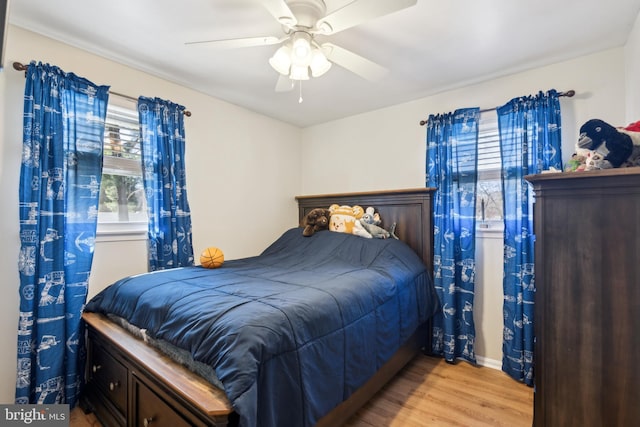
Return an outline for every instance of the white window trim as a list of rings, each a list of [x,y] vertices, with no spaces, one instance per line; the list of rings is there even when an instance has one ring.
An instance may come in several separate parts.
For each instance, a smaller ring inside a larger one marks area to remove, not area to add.
[[[480,237],[496,238],[497,236],[502,237],[504,230],[504,224],[502,220],[493,220],[489,221],[476,221],[476,235]]]
[[[147,240],[148,237],[147,232],[147,224],[143,222],[145,229],[134,229],[128,230],[121,224],[113,224],[115,227],[111,227],[112,224],[106,223],[101,223],[97,231],[96,242],[103,242],[126,241]]]

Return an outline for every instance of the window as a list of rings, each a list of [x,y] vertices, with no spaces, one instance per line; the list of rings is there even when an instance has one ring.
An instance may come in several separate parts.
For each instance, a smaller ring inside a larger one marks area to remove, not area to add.
[[[146,201],[142,179],[141,146],[137,102],[111,94],[107,110],[105,125],[103,170],[99,204],[98,221],[98,234],[141,234],[147,232],[147,214]]]
[[[497,116],[494,110],[481,113],[479,124],[478,149],[478,169],[476,203],[476,217],[479,228],[486,229],[502,229],[503,209],[501,174],[501,162]]]

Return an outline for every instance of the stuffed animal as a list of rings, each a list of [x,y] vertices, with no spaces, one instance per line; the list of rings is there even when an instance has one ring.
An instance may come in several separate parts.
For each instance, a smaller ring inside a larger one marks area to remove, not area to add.
[[[329,227],[329,220],[331,213],[329,209],[321,208],[315,208],[308,212],[303,221],[304,228],[303,232],[303,236],[311,236],[316,232],[322,230],[327,230]]]
[[[399,238],[395,234],[396,223],[393,223],[389,231],[388,231],[381,227],[377,225],[371,224],[359,220],[357,221],[360,225],[371,237],[385,239],[391,237],[397,239]]]
[[[379,225],[381,224],[381,219],[379,213],[376,213],[374,207],[367,207],[361,219],[361,221],[368,224]]]
[[[568,162],[566,162],[564,171],[568,172],[583,171],[587,170],[598,169],[598,165],[601,164],[604,156],[597,151],[579,147],[578,142],[575,145],[575,150]]]
[[[362,227],[367,233],[367,234],[374,238],[380,238],[385,239],[391,237],[398,239],[398,238],[394,233],[396,225],[394,222],[389,231],[386,230],[379,225],[382,223],[379,213],[376,213],[374,207],[366,207],[364,215],[360,219],[356,221],[356,227]]]
[[[565,167],[565,172],[569,172],[582,171],[586,169],[586,164],[587,158],[584,154],[579,154],[577,150],[572,155],[570,159],[566,162]],[[589,149],[584,151],[590,151]]]
[[[604,121],[597,119],[591,119],[584,124],[580,129],[580,136],[577,144],[578,148],[594,151],[601,156],[593,155],[591,159],[587,159],[587,163],[586,170],[599,169],[618,168],[632,155],[633,149],[633,144],[630,136],[621,132],[617,129]]]
[[[640,166],[640,121],[631,124],[626,127],[615,128],[602,120],[592,119],[585,123],[580,129],[581,133],[576,146],[576,150],[565,166],[565,171],[574,171],[604,169],[619,167],[625,167]]]
[[[640,132],[640,121],[639,121],[632,123],[627,126],[623,129],[627,130],[625,131]]]
[[[618,131],[627,135],[631,138],[632,144],[632,153],[622,166],[625,167],[635,167],[640,166],[640,122],[636,122],[624,128],[618,130]]]
[[[359,205],[351,206],[334,204],[329,207],[330,214],[329,227],[330,231],[352,234],[357,234],[362,233],[362,229],[360,227],[356,228],[356,221],[362,217],[364,213],[364,209]]]
[[[600,152],[596,151],[590,151],[585,160],[584,170],[586,171],[604,169],[608,169],[612,167],[609,162],[605,159],[605,155]]]

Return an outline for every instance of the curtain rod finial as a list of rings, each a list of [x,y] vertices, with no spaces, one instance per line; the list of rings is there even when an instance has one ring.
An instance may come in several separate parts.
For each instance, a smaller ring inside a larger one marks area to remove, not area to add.
[[[22,64],[22,63],[15,61],[17,62],[13,62],[13,68],[18,71],[25,71],[27,70],[27,66]]]

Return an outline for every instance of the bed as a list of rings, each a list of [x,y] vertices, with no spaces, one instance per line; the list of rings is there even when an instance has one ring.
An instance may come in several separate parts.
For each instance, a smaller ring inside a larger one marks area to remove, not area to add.
[[[429,348],[430,331],[429,320],[439,305],[431,282],[432,250],[431,189],[404,190],[297,197],[300,222],[312,208],[344,204],[376,207],[387,227],[396,222],[395,233],[399,239],[370,239],[322,230],[309,237],[302,236],[302,227],[294,227],[284,233],[259,256],[226,262],[219,270],[191,267],[138,275],[114,283],[88,302],[83,317],[87,325],[88,355],[85,407],[94,410],[104,425],[152,425],[333,426],[342,424],[422,348]]]

